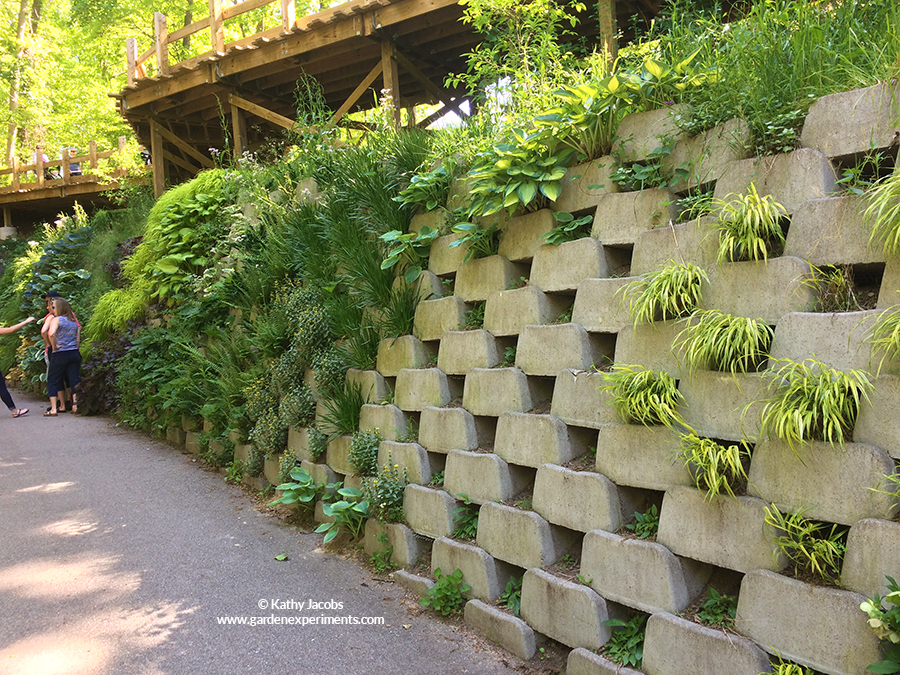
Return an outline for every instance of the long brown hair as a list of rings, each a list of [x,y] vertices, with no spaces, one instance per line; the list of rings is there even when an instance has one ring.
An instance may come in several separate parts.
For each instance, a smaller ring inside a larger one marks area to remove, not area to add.
[[[68,302],[64,298],[58,297],[53,299],[53,306],[56,310],[57,316],[64,316],[71,320],[75,320],[74,314]]]

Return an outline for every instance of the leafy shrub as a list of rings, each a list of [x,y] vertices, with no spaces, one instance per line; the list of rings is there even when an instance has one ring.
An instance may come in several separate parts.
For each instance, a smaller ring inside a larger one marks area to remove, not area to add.
[[[626,530],[633,532],[639,539],[648,539],[656,536],[659,526],[659,514],[657,506],[653,504],[644,512],[634,512],[635,521],[624,526]]]
[[[881,647],[885,660],[871,665],[866,670],[878,673],[900,673],[900,587],[892,577],[887,576],[887,583],[888,594],[883,598],[878,594],[862,603],[859,608],[869,616],[868,624],[881,642]]]
[[[416,174],[411,178],[409,186],[402,190],[393,200],[407,206],[423,206],[425,211],[431,211],[445,205],[447,201],[455,169],[455,165],[451,162],[449,171],[447,164],[442,164],[435,169],[425,173]]]
[[[419,278],[430,253],[431,245],[439,232],[424,225],[419,232],[403,233],[395,229],[380,236],[381,240],[390,246],[386,257],[381,265],[381,269],[389,269],[397,266],[407,284],[411,284]]]
[[[766,364],[774,332],[773,328],[761,319],[751,319],[743,317],[735,317],[717,310],[697,310],[688,321],[686,327],[677,335],[675,343],[676,349],[683,351],[685,359],[691,368],[707,368],[717,371],[727,371],[733,374],[759,371]]]
[[[336,494],[343,498],[336,501],[323,504],[323,511],[325,516],[334,518],[333,523],[323,522],[314,531],[318,533],[325,533],[324,543],[330,542],[342,531],[348,532],[353,539],[358,538],[368,515],[368,502],[362,498],[362,491],[356,488],[344,487],[339,487],[336,484]]]
[[[308,386],[300,385],[288,392],[281,400],[278,412],[279,418],[284,426],[298,428],[305,427],[314,420],[315,416],[316,401]]]
[[[690,314],[700,301],[703,281],[709,281],[706,272],[700,268],[690,263],[678,263],[670,259],[655,272],[628,283],[620,289],[624,298],[628,298],[631,317],[637,323],[647,323],[659,320],[675,319]]]
[[[378,430],[373,431],[355,431],[352,436],[348,460],[355,474],[363,476],[373,476],[377,470],[377,456],[382,437]]]
[[[406,469],[400,469],[399,465],[393,464],[389,453],[388,463],[383,466],[374,477],[365,478],[363,491],[365,498],[369,501],[371,514],[381,522],[402,522],[404,518],[403,503],[406,486],[409,482]]]
[[[621,665],[638,669],[642,668],[643,646],[646,630],[647,615],[639,614],[633,617],[627,622],[620,619],[611,619],[604,621],[604,625],[617,629],[613,631],[609,640],[600,650],[603,655],[610,660]]]
[[[766,260],[778,245],[783,245],[784,237],[781,222],[787,215],[787,210],[770,195],[759,196],[755,184],[751,183],[747,194],[739,195],[729,195],[726,199],[719,202],[720,208],[719,217],[715,227],[719,232],[718,262],[725,262]]]
[[[593,219],[593,215],[587,215],[576,219],[571,213],[554,211],[553,214],[556,221],[556,226],[541,237],[549,244],[557,246],[568,241],[573,241],[588,236],[591,230],[591,226]]]
[[[464,594],[469,592],[470,587],[463,582],[463,574],[461,570],[457,569],[449,575],[444,575],[439,567],[435,572],[435,586],[429,589],[425,597],[420,600],[420,605],[430,608],[444,616],[450,616],[458,612],[465,601]]]
[[[296,467],[290,471],[290,480],[278,485],[275,489],[283,492],[280,496],[268,504],[269,507],[278,504],[290,505],[295,503],[312,504],[321,492],[322,486],[316,484],[309,473],[304,468]]]
[[[676,380],[668,373],[647,369],[639,365],[614,364],[610,371],[601,373],[605,384],[601,387],[612,399],[612,403],[625,423],[642,424],[646,426],[662,425],[671,427],[681,422],[681,416],[676,407],[684,400],[678,389]]]
[[[515,616],[519,616],[521,603],[521,597],[523,577],[510,576],[505,588],[498,598],[498,603],[512,611]]]
[[[675,459],[685,463],[697,488],[704,492],[707,500],[711,500],[724,492],[734,497],[736,487],[747,478],[744,466],[750,459],[750,451],[744,443],[728,445],[723,445],[712,439],[699,437],[695,433],[681,434],[680,447]]]
[[[472,222],[461,222],[454,225],[452,230],[462,235],[449,243],[448,248],[455,248],[466,245],[467,251],[464,262],[475,259],[496,255],[499,250],[500,232],[497,221],[493,221],[487,226]]]
[[[765,508],[765,522],[779,532],[774,541],[777,548],[774,554],[777,561],[779,553],[783,554],[794,566],[796,570],[811,573],[828,582],[838,584],[842,559],[846,549],[846,537],[848,528],[834,524],[829,529],[827,524],[810,520],[804,517],[805,510],[793,511],[783,514],[773,504]]]
[[[286,446],[288,433],[288,427],[282,420],[277,408],[265,411],[259,418],[249,434],[249,439],[255,447],[264,457],[268,459],[283,451]]]
[[[453,511],[455,527],[452,536],[459,539],[472,540],[476,538],[479,515],[479,506],[471,501],[467,495],[460,494],[456,496],[463,500],[464,504]]]

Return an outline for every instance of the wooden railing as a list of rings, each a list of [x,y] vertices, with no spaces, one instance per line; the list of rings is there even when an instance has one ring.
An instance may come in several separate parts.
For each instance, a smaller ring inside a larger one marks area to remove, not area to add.
[[[83,183],[98,182],[97,171],[99,160],[108,159],[124,152],[127,137],[121,136],[118,140],[118,147],[113,150],[98,152],[96,141],[88,142],[88,153],[84,155],[71,155],[69,146],[62,148],[60,154],[64,159],[43,161],[41,152],[36,154],[36,163],[23,165],[14,162],[14,166],[0,169],[0,180],[3,184],[0,188],[0,194]],[[112,178],[122,175],[122,170],[117,169],[112,172]],[[77,166],[77,170],[73,172],[73,165]]]

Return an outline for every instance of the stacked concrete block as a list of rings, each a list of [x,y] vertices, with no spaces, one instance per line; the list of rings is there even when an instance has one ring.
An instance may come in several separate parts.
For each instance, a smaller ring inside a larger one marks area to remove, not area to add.
[[[765,524],[765,509],[767,505],[763,500],[744,496],[733,498],[724,495],[710,500],[695,487],[673,487],[666,491],[661,512],[657,541],[679,555],[741,572],[759,569],[781,570],[788,564],[783,555],[776,555],[777,550],[773,542],[778,533],[772,527]]]
[[[886,262],[880,291],[876,307],[880,310],[896,309],[897,305],[900,304],[900,262],[890,256]]]
[[[644,671],[626,667],[611,661],[585,648],[578,648],[571,651],[567,660],[566,675],[641,675]]]
[[[390,441],[395,441],[407,432],[409,423],[412,417],[393,404],[382,405],[366,404],[361,408],[359,428],[363,431],[378,431],[383,439]]]
[[[815,586],[765,570],[758,570],[747,573],[742,581],[737,610],[736,623],[737,630],[771,653],[830,675],[858,675],[865,672],[868,666],[882,659],[876,638],[858,607],[865,599],[857,593],[833,588]]]
[[[533,629],[523,620],[477,599],[473,599],[466,603],[464,614],[464,619],[467,625],[522,659],[530,659],[536,651],[536,641]]]
[[[280,476],[280,467],[281,453],[272,457],[265,458],[263,469],[263,476],[271,485],[276,486],[281,483]]]
[[[498,455],[491,453],[478,453],[459,450],[453,450],[447,456],[444,480],[444,490],[453,495],[463,495],[473,502],[479,504],[492,501],[507,501],[527,487],[533,477],[528,471],[515,465],[511,466]]]
[[[627,162],[636,162],[646,159],[658,149],[675,145],[688,135],[678,124],[678,117],[690,118],[691,110],[688,105],[673,105],[650,111],[628,115],[621,120],[617,128],[616,139],[613,145],[613,154]]]
[[[183,447],[185,443],[185,431],[179,427],[173,427],[175,426],[166,428],[166,439],[168,442],[180,447]]]
[[[346,378],[348,383],[354,384],[360,387],[364,400],[368,403],[378,403],[387,399],[390,395],[390,387],[382,374],[377,371],[369,370],[360,370],[351,368],[347,372]]]
[[[498,254],[514,262],[531,261],[537,252],[546,242],[544,238],[556,225],[555,213],[547,208],[513,218],[508,221],[501,235]]]
[[[832,158],[856,155],[895,146],[900,128],[896,122],[900,113],[900,92],[895,81],[891,84],[883,83],[870,87],[821,97],[813,103],[807,115],[801,135],[802,146],[815,148]]]
[[[734,195],[747,193],[749,186],[752,182],[760,195],[770,195],[792,215],[807,200],[832,196],[835,192],[835,172],[828,158],[820,151],[808,148],[803,148],[789,153],[731,162],[716,183],[714,194],[715,198],[727,201]]]
[[[416,533],[435,539],[441,537],[449,537],[455,529],[455,519],[454,512],[458,507],[456,500],[448,494],[442,490],[431,489],[419,485],[411,484],[406,486],[404,494],[404,511],[406,522]]]
[[[578,284],[573,310],[572,321],[580,325],[590,332],[617,333],[632,325],[629,309],[622,290],[627,284],[635,280],[632,276],[623,278],[586,278]]]
[[[353,474],[353,469],[350,463],[349,454],[353,436],[343,435],[329,442],[326,451],[326,464],[334,471],[339,474]]]
[[[556,377],[561,370],[568,369],[584,370],[588,369],[603,356],[611,358],[612,353],[604,353],[603,346],[597,339],[593,339],[583,327],[575,323],[538,326],[532,325],[524,327],[518,341],[516,356],[516,364],[527,375]],[[607,345],[606,351],[610,351]]]
[[[370,518],[366,523],[363,542],[364,550],[368,555],[372,555],[383,550],[387,547],[392,548],[390,559],[393,564],[402,567],[413,565],[424,554],[428,552],[430,542],[418,536],[408,527],[401,523],[391,523],[383,524],[374,519]],[[387,539],[386,544],[381,538]]]
[[[552,564],[576,544],[575,540],[561,529],[552,526],[538,514],[491,502],[486,502],[480,508],[476,544],[495,558],[523,568],[541,568]]]
[[[510,576],[507,567],[498,563],[486,552],[476,546],[455,541],[446,537],[442,537],[435,540],[432,547],[431,570],[433,575],[438,568],[447,575],[457,569],[462,570],[464,582],[470,586],[467,596],[489,602],[495,600],[505,588]]]
[[[598,429],[601,425],[615,423],[620,421],[608,395],[600,389],[604,384],[603,374],[599,372],[567,369],[559,372],[556,378],[550,412],[567,425]]]
[[[610,636],[610,628],[603,623],[609,619],[605,600],[587,586],[560,579],[549,573],[539,569],[529,569],[524,573],[521,598],[521,617],[537,631],[570,647],[596,649],[606,643]],[[566,616],[566,620],[559,619]]]
[[[649,617],[645,637],[642,670],[651,675],[694,675],[700,673],[727,673],[731,675],[756,675],[769,672],[770,664],[767,654],[751,641],[729,632],[700,625],[665,612],[661,612]]]
[[[467,302],[485,301],[494,292],[517,287],[522,277],[528,277],[528,266],[520,263],[515,263],[500,255],[495,255],[466,262],[458,270],[453,294]]]
[[[440,370],[449,375],[464,375],[472,368],[490,368],[498,364],[501,359],[501,350],[494,336],[486,330],[469,330],[467,331],[450,331],[444,334],[441,340],[437,365]]]
[[[409,228],[409,232],[418,234],[426,227],[433,231],[439,231],[447,219],[449,214],[445,209],[435,209],[423,213],[419,213],[413,216],[410,222]]]
[[[615,362],[623,364],[639,364],[649,369],[666,372],[676,378],[681,377],[684,361],[676,339],[680,332],[686,327],[684,323],[676,320],[668,320],[649,323],[637,324],[630,328],[626,328],[618,334],[615,346]]]
[[[184,446],[187,451],[194,455],[199,455],[201,450],[200,436],[198,432],[185,432],[185,442]]]
[[[309,441],[308,430],[306,427],[300,428],[289,427],[288,432],[287,450],[292,452],[300,461],[313,459],[312,453],[309,447]]]
[[[546,463],[563,464],[587,452],[587,436],[570,434],[566,425],[553,415],[539,414],[531,414],[508,411],[499,416],[494,447],[496,454],[509,463],[527,467],[537,468]]]
[[[379,468],[387,464],[396,465],[402,473],[404,470],[410,483],[426,485],[432,480],[433,471],[428,453],[419,443],[407,443],[392,441],[383,441],[379,446],[377,458]]]
[[[869,393],[868,400],[861,403],[858,419],[853,432],[854,441],[879,446],[895,459],[900,459],[900,418],[896,413],[900,408],[900,378],[896,375],[881,375],[873,380],[874,390]]]
[[[338,479],[337,475],[327,464],[315,463],[311,461],[302,460],[300,464],[302,468],[308,472],[312,479],[317,484],[321,484],[325,485],[335,483]]]
[[[816,305],[817,290],[809,283],[811,270],[807,262],[795,257],[781,257],[762,262],[746,262],[728,263],[708,269],[709,282],[703,285],[700,306],[705,309],[716,309],[728,314],[762,320],[771,325],[776,325],[786,313],[808,311]]]
[[[404,369],[399,371],[397,378],[395,394],[395,404],[403,411],[420,411],[429,406],[441,406],[449,403],[458,392],[456,384],[448,378],[446,374],[438,368],[422,368],[418,369]]]
[[[409,288],[414,289],[417,297],[420,302],[441,298],[443,294],[443,285],[441,279],[435,274],[428,270],[423,270],[415,280],[410,284],[407,283],[404,277],[395,277],[392,284],[392,289]]]
[[[526,325],[536,325],[552,323],[565,311],[568,304],[566,299],[550,295],[535,286],[526,286],[518,289],[495,292],[488,297],[485,306],[484,328],[496,336],[511,336],[520,334]]]
[[[546,244],[537,251],[532,267],[530,283],[547,292],[574,292],[583,280],[606,277],[609,273],[605,250],[598,240],[588,237],[555,245]]]
[[[445,332],[456,330],[464,323],[466,313],[469,308],[461,299],[454,296],[420,302],[417,308],[414,321],[414,332],[421,341],[431,341],[441,339]]]
[[[426,577],[417,575],[402,569],[394,572],[392,576],[393,580],[402,587],[416,595],[421,597],[426,595],[429,591],[435,587],[435,583],[430,579]]]
[[[610,174],[616,167],[615,159],[610,156],[604,156],[591,161],[577,165],[568,169],[562,181],[562,190],[553,207],[555,211],[574,213],[588,210],[596,206],[601,196],[610,192],[618,192],[618,187],[610,178]]]
[[[595,530],[585,535],[582,549],[581,575],[590,581],[590,586],[606,599],[646,612],[666,611],[676,613],[688,606],[704,587],[711,575],[711,568],[703,563],[679,558],[663,545],[652,541],[624,537],[600,530]]]
[[[573,530],[583,532],[599,529],[615,532],[623,525],[623,512],[630,515],[637,505],[620,496],[617,486],[604,476],[593,472],[575,471],[551,464],[545,464],[538,469],[535,481],[532,504],[532,508],[549,522]],[[573,508],[573,495],[577,495],[578,508]]]
[[[747,158],[751,155],[752,141],[751,132],[745,120],[735,118],[696,136],[683,138],[674,144],[671,153],[662,158],[662,171],[667,175],[673,175],[678,169],[687,173],[672,186],[680,192],[692,188],[712,183],[719,179],[730,162]]]
[[[760,400],[767,395],[767,381],[761,374],[755,373],[746,374],[698,370],[687,373],[679,383],[679,392],[684,396],[684,406],[682,412],[685,422],[701,436],[736,442],[746,438],[753,439],[759,437],[761,409],[764,403]]]
[[[637,239],[634,246],[631,268],[631,274],[637,276],[654,272],[671,261],[690,263],[704,269],[709,269],[716,263],[718,254],[718,235],[714,228],[717,218],[710,216],[705,216],[698,219],[678,224],[671,224],[644,232]]]
[[[385,377],[396,377],[402,369],[413,369],[426,367],[436,355],[436,349],[413,336],[408,335],[397,338],[386,338],[379,344],[376,361],[378,372]]]
[[[516,411],[523,412],[531,409],[536,398],[526,375],[518,368],[498,368],[494,369],[472,369],[466,376],[463,395],[463,407],[474,415],[498,417],[506,411]]]
[[[863,216],[868,204],[866,196],[854,195],[810,200],[799,206],[793,215],[786,239],[784,254],[804,259],[816,266],[835,265],[846,265],[884,262],[883,250],[877,246],[869,246],[871,226]]]
[[[885,451],[877,447],[859,443],[848,443],[841,449],[822,442],[811,442],[796,446],[794,451],[784,441],[764,440],[756,446],[748,476],[750,493],[776,505],[782,511],[807,509],[805,517],[853,526],[860,519],[869,517],[891,519],[897,512],[897,505],[892,496],[869,489],[881,487],[884,476],[894,473],[894,463]]]
[[[468,244],[463,244],[453,247],[449,246],[462,237],[462,233],[454,233],[436,238],[431,245],[429,253],[429,270],[439,276],[455,273],[462,266],[469,251]]]
[[[632,245],[646,232],[655,228],[664,227],[677,219],[677,197],[667,189],[652,188],[640,191],[609,194],[602,196],[596,210],[591,235],[605,245]]]
[[[862,519],[852,526],[847,541],[847,549],[844,557],[841,580],[844,587],[870,598],[877,594],[884,596],[887,592],[886,587],[888,575],[896,580],[900,579],[900,523],[877,519]]]
[[[657,490],[664,490],[677,485],[693,486],[692,476],[684,463],[675,461],[675,455],[679,447],[679,437],[676,432],[663,426],[655,427],[627,424],[611,424],[601,426],[598,434],[596,470],[618,485]]]
[[[475,450],[480,444],[493,444],[494,426],[481,419],[477,419],[468,411],[463,408],[449,408],[425,407],[421,414],[419,428],[419,443],[430,452],[447,453],[455,449],[464,450]]]

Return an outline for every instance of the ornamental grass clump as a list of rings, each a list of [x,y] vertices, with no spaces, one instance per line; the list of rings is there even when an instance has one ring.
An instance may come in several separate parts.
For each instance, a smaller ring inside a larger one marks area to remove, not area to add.
[[[809,519],[804,516],[808,509],[793,510],[783,515],[773,504],[765,508],[765,523],[780,533],[773,539],[776,546],[774,553],[776,561],[781,553],[793,564],[795,572],[812,574],[828,583],[839,584],[841,566],[846,547],[847,527],[833,524],[829,528],[828,524]]]
[[[885,360],[891,360],[900,357],[900,305],[895,305],[879,314],[872,331],[872,336],[867,340],[871,345],[871,352],[872,358],[879,358],[878,371],[884,364]]]
[[[612,398],[612,402],[621,418],[627,423],[640,424],[647,426],[664,425],[670,428],[684,423],[676,407],[685,400],[677,388],[677,381],[668,373],[651,370],[639,365],[614,364],[611,370],[602,374],[605,384],[600,388]]]
[[[675,458],[685,463],[688,468],[696,487],[705,494],[706,501],[710,501],[724,492],[736,498],[736,491],[747,479],[745,466],[750,460],[750,449],[745,443],[724,445],[710,438],[701,438],[696,433],[681,434],[680,447]]]
[[[629,308],[630,314],[635,323],[647,323],[660,320],[676,319],[690,314],[696,307],[701,299],[702,283],[708,280],[706,272],[693,264],[669,260],[656,271],[629,283],[620,290],[629,300]]]
[[[677,335],[675,343],[676,349],[682,352],[691,369],[704,368],[733,374],[755,372],[763,368],[768,358],[774,331],[764,320],[733,316],[717,310],[698,310],[692,316],[686,327]]]
[[[787,359],[779,361],[783,365],[769,374],[771,396],[766,399],[761,415],[761,435],[779,438],[787,443],[796,452],[796,445],[812,441],[822,441],[841,447],[851,439],[861,402],[869,400],[868,396],[873,386],[866,373],[858,370],[842,371],[836,370],[815,359],[807,359],[799,363]]]
[[[869,204],[864,215],[866,221],[871,227],[869,247],[881,245],[886,259],[899,257],[900,253],[900,165],[896,165],[892,174],[869,191],[868,196]]]
[[[758,261],[767,259],[785,240],[782,224],[782,220],[788,217],[786,209],[769,195],[759,196],[755,184],[751,183],[746,195],[730,195],[724,200],[717,202],[721,207],[718,220],[715,226],[720,236],[718,254],[718,262]]]

